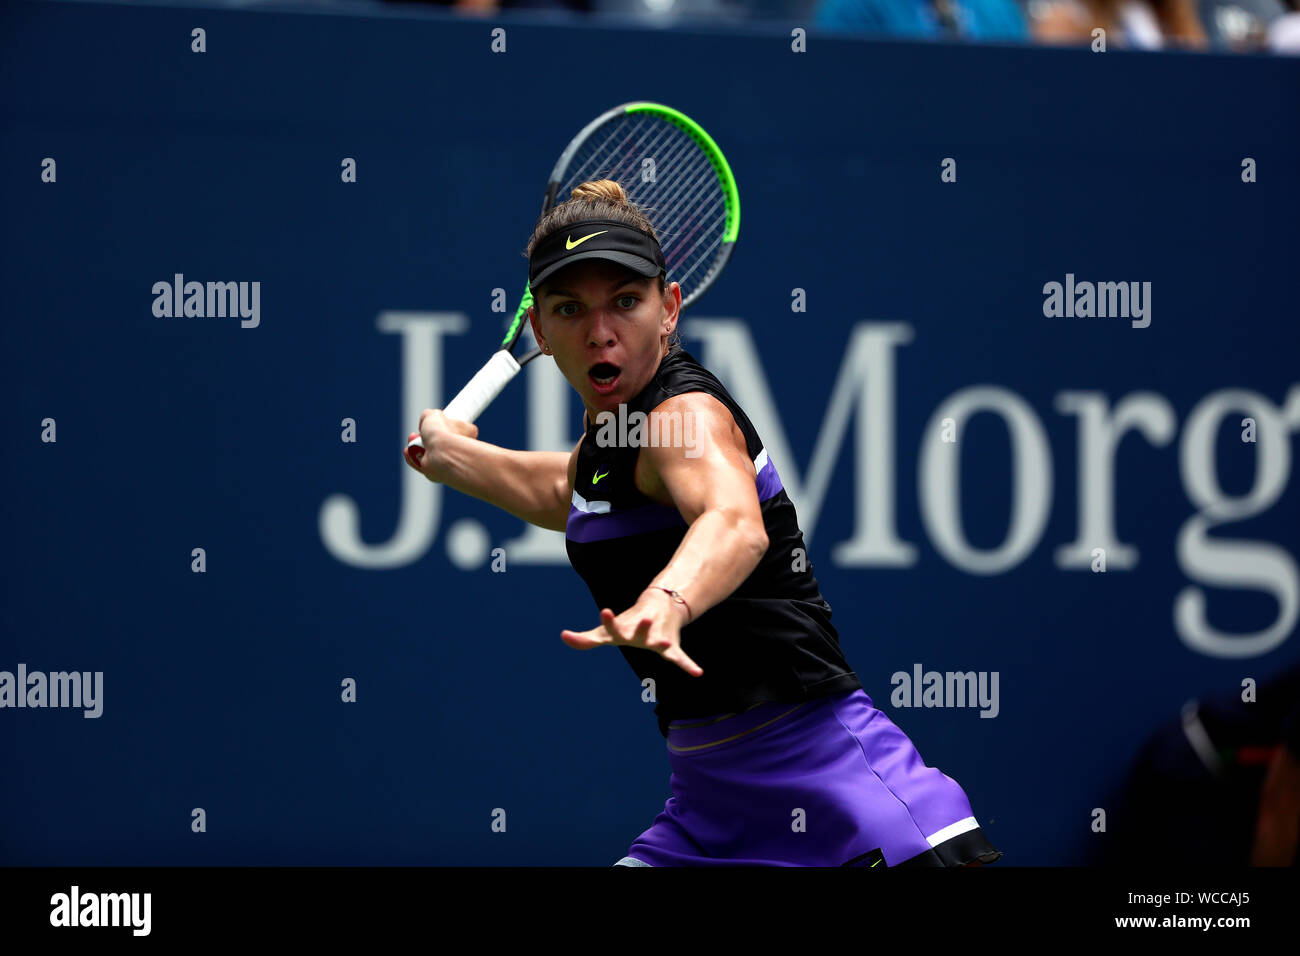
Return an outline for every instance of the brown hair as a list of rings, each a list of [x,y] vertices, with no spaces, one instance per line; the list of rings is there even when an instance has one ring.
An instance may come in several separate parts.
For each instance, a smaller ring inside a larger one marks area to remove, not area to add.
[[[583,182],[573,189],[569,199],[559,203],[539,219],[529,240],[524,255],[529,258],[539,242],[553,232],[567,229],[576,223],[591,219],[608,219],[618,221],[648,233],[658,241],[660,240],[648,216],[636,205],[629,200],[623,187],[616,181],[608,179]],[[669,340],[669,352],[680,347],[680,334],[675,328]],[[661,274],[658,281],[661,298],[666,298],[668,280]]]

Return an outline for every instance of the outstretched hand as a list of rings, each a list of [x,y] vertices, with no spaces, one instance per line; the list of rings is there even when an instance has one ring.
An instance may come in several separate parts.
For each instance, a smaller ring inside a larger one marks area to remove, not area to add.
[[[616,616],[610,608],[601,609],[601,625],[583,632],[577,632],[566,629],[561,632],[561,639],[572,648],[587,649],[608,644],[639,647],[656,652],[693,676],[701,676],[703,671],[680,647],[680,631],[685,618],[679,605],[674,604],[665,592],[647,590],[634,606]]]

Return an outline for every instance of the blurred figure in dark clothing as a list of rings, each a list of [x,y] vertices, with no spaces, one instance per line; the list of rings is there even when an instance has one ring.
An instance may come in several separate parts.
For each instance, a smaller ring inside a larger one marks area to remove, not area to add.
[[[1111,853],[1105,862],[1125,866],[1157,864],[1219,865],[1227,867],[1297,865],[1297,838],[1300,831],[1300,670],[1299,666],[1258,687],[1256,702],[1244,702],[1239,691],[1205,700],[1187,702],[1180,717],[1159,730],[1143,747],[1120,808],[1108,818]]]

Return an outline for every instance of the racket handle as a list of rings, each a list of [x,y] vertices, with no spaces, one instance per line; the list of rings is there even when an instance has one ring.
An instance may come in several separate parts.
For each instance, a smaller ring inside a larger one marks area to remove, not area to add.
[[[446,417],[473,423],[521,369],[520,364],[507,349],[499,349],[443,410]],[[423,447],[421,436],[417,435],[408,443],[408,447]]]

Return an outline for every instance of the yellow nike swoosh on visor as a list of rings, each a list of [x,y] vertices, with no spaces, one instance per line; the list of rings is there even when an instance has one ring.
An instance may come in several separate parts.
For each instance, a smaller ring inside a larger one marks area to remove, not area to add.
[[[576,241],[572,241],[571,237],[566,237],[566,250],[570,250],[591,238],[597,235],[599,235],[609,231],[607,230],[603,230],[583,237]]]

